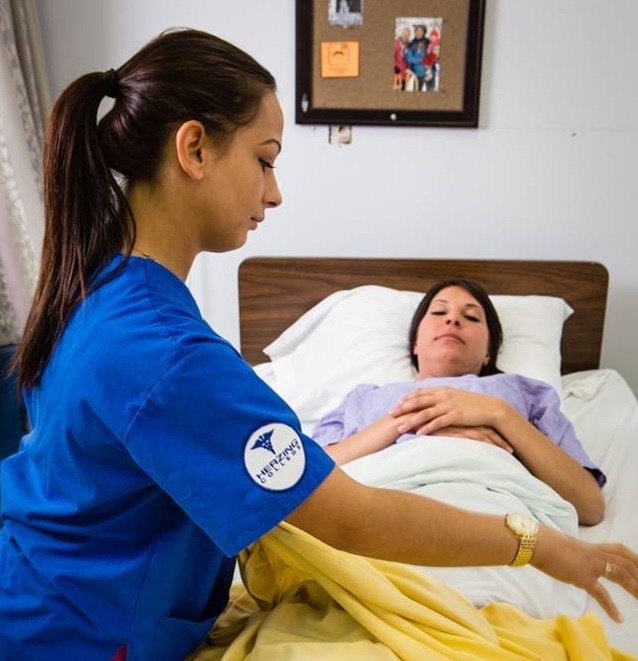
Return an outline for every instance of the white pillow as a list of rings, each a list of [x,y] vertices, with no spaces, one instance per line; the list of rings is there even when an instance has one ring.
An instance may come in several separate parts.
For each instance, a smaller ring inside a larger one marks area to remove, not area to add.
[[[400,290],[372,285],[334,292],[307,312],[287,329],[264,350],[271,360],[268,382],[296,411],[302,420],[310,424],[338,405],[348,392],[361,383],[382,384],[415,379],[416,374],[410,359],[408,336],[410,321],[424,293]],[[491,296],[503,326],[504,341],[496,363],[504,372],[514,372],[549,382],[560,394],[560,345],[563,323],[573,311],[562,298],[540,296]]]

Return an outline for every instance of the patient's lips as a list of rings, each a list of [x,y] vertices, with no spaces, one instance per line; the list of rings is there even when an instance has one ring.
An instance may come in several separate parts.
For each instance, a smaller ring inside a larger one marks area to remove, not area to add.
[[[455,341],[465,345],[464,341],[459,335],[449,332],[437,336],[435,340],[442,340]]]

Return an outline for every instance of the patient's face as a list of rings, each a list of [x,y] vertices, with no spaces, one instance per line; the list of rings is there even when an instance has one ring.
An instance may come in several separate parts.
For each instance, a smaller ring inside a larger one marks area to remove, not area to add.
[[[453,286],[441,290],[432,301],[419,326],[416,341],[413,350],[418,358],[420,378],[451,376],[458,376],[466,374],[479,374],[481,367],[489,361],[489,332],[483,308],[471,294],[461,287]]]

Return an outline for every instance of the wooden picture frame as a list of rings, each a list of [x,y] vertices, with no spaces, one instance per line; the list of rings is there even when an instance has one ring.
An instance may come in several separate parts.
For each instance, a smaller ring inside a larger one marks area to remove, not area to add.
[[[296,101],[295,120],[297,124],[426,126],[477,128],[478,124],[485,0],[296,0]]]

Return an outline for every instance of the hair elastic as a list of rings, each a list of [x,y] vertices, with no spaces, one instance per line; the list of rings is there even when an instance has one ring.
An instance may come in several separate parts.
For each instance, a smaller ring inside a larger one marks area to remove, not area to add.
[[[116,71],[111,68],[104,73],[105,83],[106,88],[105,91],[106,96],[112,98],[116,98],[118,94],[119,90],[119,86],[118,75]]]

